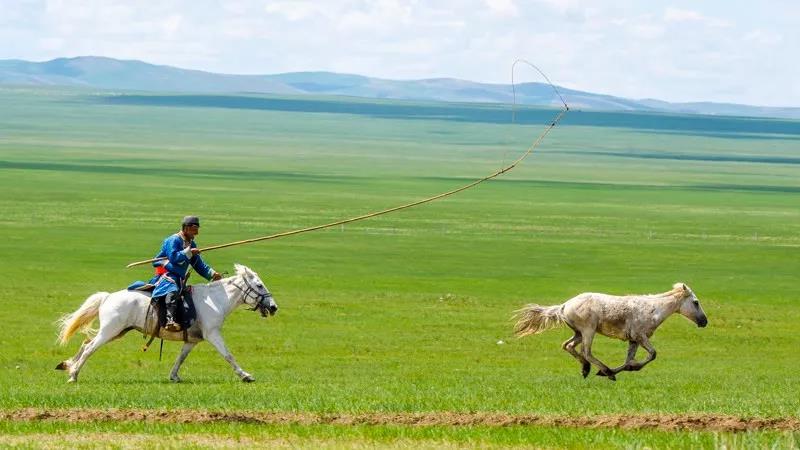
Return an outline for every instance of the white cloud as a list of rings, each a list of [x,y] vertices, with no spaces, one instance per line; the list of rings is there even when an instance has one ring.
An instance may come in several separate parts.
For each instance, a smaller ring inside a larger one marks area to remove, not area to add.
[[[695,11],[679,9],[670,7],[665,10],[664,17],[666,21],[682,22],[687,21],[701,21],[705,18],[699,13]]]
[[[382,0],[368,3],[360,7],[342,8],[340,14],[334,14],[330,18],[337,30],[347,33],[356,33],[369,32],[368,37],[372,38],[383,35],[414,37],[408,34],[409,29],[424,26],[425,18],[415,18],[413,5],[391,0]]]
[[[515,0],[484,0],[486,5],[492,13],[502,16],[518,16],[518,9],[514,1]]]
[[[264,9],[267,13],[278,14],[283,16],[290,21],[298,21],[307,18],[316,12],[319,8],[314,2],[292,1],[280,1],[278,2],[269,2]]]
[[[575,11],[582,8],[582,2],[579,0],[540,0],[537,2],[561,14],[567,14]]]
[[[39,47],[46,52],[59,52],[64,50],[65,42],[62,38],[44,38],[39,41]]]
[[[174,37],[180,26],[183,19],[181,15],[173,14],[168,17],[161,22],[161,27],[167,37],[170,38]]]
[[[632,25],[628,28],[631,35],[636,38],[643,39],[655,39],[663,37],[665,33],[664,27],[654,24],[643,23],[641,24],[636,24]]]
[[[757,29],[746,33],[742,39],[747,42],[751,42],[759,44],[770,45],[774,45],[782,42],[784,40],[780,34],[774,32]]]
[[[669,7],[664,11],[664,20],[667,22],[695,22],[714,27],[729,27],[733,25],[730,21],[714,17],[708,17],[696,11]]]

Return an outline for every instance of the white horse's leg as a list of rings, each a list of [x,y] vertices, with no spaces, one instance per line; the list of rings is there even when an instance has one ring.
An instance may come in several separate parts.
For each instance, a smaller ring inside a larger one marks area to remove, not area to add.
[[[88,358],[101,346],[107,342],[117,337],[124,329],[123,325],[116,324],[118,325],[109,324],[104,327],[102,323],[98,333],[80,352],[79,350],[80,355],[74,362],[69,369],[69,375],[68,382],[72,383],[77,381],[78,374]]]
[[[648,357],[644,361],[640,362],[634,361],[627,365],[626,370],[633,371],[637,371],[642,369],[646,365],[652,361],[656,358],[656,351],[646,336],[642,336],[639,340],[639,344],[641,344],[648,352]]]
[[[628,367],[630,367],[632,363],[636,363],[635,359],[635,355],[638,349],[639,345],[636,341],[629,341],[629,345],[627,354],[625,362],[617,368],[612,369],[612,372],[615,374],[621,371],[626,370],[632,370]]]
[[[180,382],[181,380],[178,374],[180,368],[182,364],[192,349],[196,346],[197,342],[186,342],[183,346],[180,353],[177,358],[173,367],[170,373],[170,380],[174,382]]]
[[[81,357],[87,346],[91,342],[91,338],[87,337],[82,343],[77,353],[71,358],[63,361],[56,366],[56,370],[69,370],[73,366],[75,361]]]
[[[569,353],[581,363],[582,367],[582,376],[586,379],[591,368],[590,364],[575,348],[581,341],[581,334],[576,331],[574,336],[569,339],[562,344],[562,349]]]
[[[582,332],[582,352],[585,359],[600,368],[600,373],[604,376],[608,376],[608,378],[615,381],[616,379],[614,374],[608,366],[592,355],[591,350],[592,343],[595,333],[594,329],[587,332]]]
[[[203,337],[212,344],[223,357],[233,368],[236,374],[240,377],[242,381],[249,382],[255,381],[254,377],[253,377],[239,366],[230,352],[226,347],[223,339],[218,328],[209,332],[208,335]]]

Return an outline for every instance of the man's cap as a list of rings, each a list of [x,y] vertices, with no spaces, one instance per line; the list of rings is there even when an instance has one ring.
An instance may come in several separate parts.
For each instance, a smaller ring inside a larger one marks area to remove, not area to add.
[[[186,226],[197,225],[199,228],[200,224],[199,217],[197,216],[185,216],[182,221],[182,226]]]

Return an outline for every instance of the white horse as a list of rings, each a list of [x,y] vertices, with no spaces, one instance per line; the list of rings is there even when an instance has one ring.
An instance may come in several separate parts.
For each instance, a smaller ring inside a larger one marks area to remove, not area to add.
[[[583,293],[560,305],[550,306],[528,305],[516,312],[517,321],[514,331],[518,337],[536,334],[564,323],[574,331],[575,335],[563,343],[562,348],[582,363],[582,375],[586,378],[593,362],[599,368],[598,375],[614,380],[617,373],[624,370],[637,371],[656,358],[656,352],[649,339],[660,324],[675,312],[681,314],[701,327],[705,327],[708,321],[698,299],[690,288],[682,283],[676,283],[670,291],[661,294],[620,296],[597,293]],[[596,333],[629,342],[627,358],[621,366],[611,369],[591,354],[592,339]],[[648,358],[641,362],[635,360],[636,351],[640,345],[648,351]],[[579,345],[583,345],[580,353],[575,349]]]
[[[263,317],[276,314],[278,308],[271,294],[257,274],[246,266],[235,264],[236,275],[206,284],[191,286],[196,314],[196,320],[186,331],[186,341],[170,373],[170,381],[181,382],[178,372],[183,362],[196,344],[205,339],[210,342],[231,366],[242,381],[249,382],[255,381],[254,377],[241,368],[225,345],[221,332],[221,327],[226,317],[240,305],[245,304],[260,312]],[[122,290],[113,293],[99,292],[89,297],[77,311],[60,318],[59,342],[63,345],[80,329],[87,336],[76,355],[60,363],[56,369],[69,371],[68,382],[75,382],[82,367],[90,356],[105,343],[121,337],[133,328],[146,335],[154,333],[158,322],[153,308],[149,308],[151,297],[147,294],[137,291]],[[161,329],[160,338],[176,341],[184,341],[184,331],[170,332]],[[96,333],[90,328],[93,320],[99,316],[100,326]]]

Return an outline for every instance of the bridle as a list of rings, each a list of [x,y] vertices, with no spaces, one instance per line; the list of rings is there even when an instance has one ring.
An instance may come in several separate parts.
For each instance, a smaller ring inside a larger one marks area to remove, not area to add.
[[[259,310],[259,311],[263,317],[267,316],[268,305],[267,302],[272,296],[265,287],[266,293],[260,293],[258,289],[252,286],[244,276],[236,277],[231,281],[231,284],[243,293],[244,301],[247,305],[246,299],[250,298],[255,301],[252,305],[253,307],[247,309],[251,311]],[[244,287],[237,284],[236,282],[238,278],[241,278],[244,285]]]

